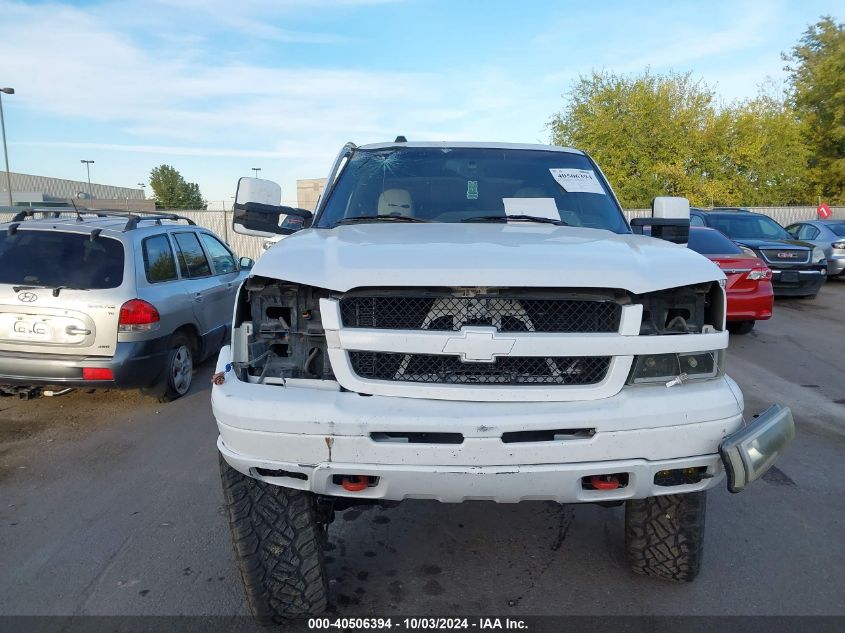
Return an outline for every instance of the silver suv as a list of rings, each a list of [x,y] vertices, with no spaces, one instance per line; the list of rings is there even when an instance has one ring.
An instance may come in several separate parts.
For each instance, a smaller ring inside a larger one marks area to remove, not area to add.
[[[137,215],[114,212],[86,214],[49,211],[36,219],[37,212],[26,210],[0,226],[0,394],[27,397],[60,393],[69,388],[139,388],[163,401],[175,400],[190,390],[193,366],[216,352],[228,337],[235,294],[253,260],[237,257],[212,231],[196,226],[190,219],[170,214]]]

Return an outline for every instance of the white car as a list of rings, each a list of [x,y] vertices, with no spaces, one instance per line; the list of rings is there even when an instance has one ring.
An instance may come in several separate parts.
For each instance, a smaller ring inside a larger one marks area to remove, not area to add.
[[[327,579],[322,543],[335,511],[353,505],[428,498],[450,503],[477,500],[626,504],[626,551],[633,571],[676,581],[691,581],[699,571],[704,535],[705,490],[721,484],[736,492],[768,470],[795,433],[790,409],[775,404],[749,424],[744,421],[742,392],[723,370],[726,347],[724,275],[711,261],[686,248],[690,204],[681,198],[656,198],[650,225],[653,237],[633,234],[607,181],[591,158],[578,150],[539,145],[410,143],[398,138],[396,143],[343,147],[314,216],[301,212],[303,228],[263,255],[241,288],[236,302],[231,345],[221,350],[212,395],[225,498],[248,601],[256,617],[275,621],[319,612],[327,606]],[[283,212],[278,184],[246,177],[238,182],[234,230],[267,237]]]

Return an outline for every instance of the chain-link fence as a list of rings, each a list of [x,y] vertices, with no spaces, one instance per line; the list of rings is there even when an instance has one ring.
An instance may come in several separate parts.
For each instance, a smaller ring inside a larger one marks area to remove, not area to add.
[[[257,259],[263,251],[264,238],[258,238],[234,233],[231,225],[232,211],[181,210],[162,210],[161,212],[175,213],[190,218],[198,225],[212,230],[224,239],[238,255]],[[817,219],[816,207],[808,206],[800,207],[749,207],[750,210],[768,215],[784,226],[799,221]],[[650,215],[650,209],[629,209],[624,212],[629,220],[634,217],[642,217]],[[831,207],[833,218],[845,220],[845,207]],[[14,214],[0,211],[0,223],[10,221]]]

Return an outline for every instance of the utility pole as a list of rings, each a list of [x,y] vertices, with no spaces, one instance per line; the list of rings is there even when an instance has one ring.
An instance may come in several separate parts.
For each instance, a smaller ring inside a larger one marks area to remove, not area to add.
[[[5,159],[6,177],[8,193],[8,202],[10,207],[13,206],[11,182],[6,139],[5,127],[2,104],[2,94],[6,94],[11,95],[15,94],[14,88],[4,87],[0,89],[0,129],[2,131],[4,155]]]
[[[91,199],[94,199],[91,187],[90,172],[90,164],[92,164],[96,161],[92,160],[84,160],[83,158],[80,162],[85,164],[87,173],[88,185],[88,194]]]

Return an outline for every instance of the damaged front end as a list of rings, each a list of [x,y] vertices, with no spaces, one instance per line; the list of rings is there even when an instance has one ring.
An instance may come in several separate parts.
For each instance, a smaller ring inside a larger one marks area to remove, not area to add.
[[[329,296],[329,291],[265,277],[249,277],[241,288],[236,302],[233,335],[232,368],[238,378],[245,382],[283,385],[292,380],[334,380],[328,358],[326,340],[319,309],[319,300]]]
[[[643,304],[643,314],[640,335],[695,334],[725,330],[726,298],[724,289],[718,281],[713,281],[647,293],[642,295],[632,295],[632,302]]]

